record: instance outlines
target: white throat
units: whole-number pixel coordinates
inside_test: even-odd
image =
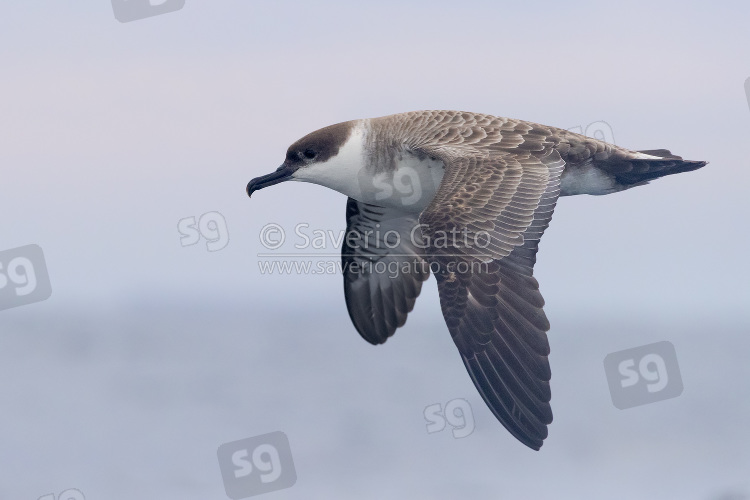
[[[361,199],[362,189],[359,179],[364,172],[366,166],[365,157],[365,138],[366,131],[362,122],[358,122],[352,129],[349,137],[337,154],[326,161],[302,167],[292,175],[292,180],[317,184],[330,188],[355,199]]]
[[[433,199],[441,182],[444,172],[444,163],[440,160],[431,158],[404,150],[381,150],[374,154],[385,155],[391,157],[373,159],[367,147],[369,128],[366,121],[359,121],[353,128],[349,137],[336,156],[330,158],[324,162],[301,167],[292,176],[293,180],[313,183],[328,187],[361,202],[395,209],[405,213],[421,213]]]

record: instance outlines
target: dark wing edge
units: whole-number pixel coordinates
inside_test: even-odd
[[[547,425],[552,422],[549,355],[550,349],[546,333],[549,329],[549,323],[543,310],[544,301],[533,273],[540,238],[550,222],[560,190],[560,179],[565,163],[556,151],[551,151],[545,156],[506,157],[477,163],[474,169],[487,169],[486,176],[492,175],[491,169],[506,170],[505,182],[515,187],[512,197],[503,201],[490,199],[472,211],[482,220],[472,222],[472,212],[456,218],[459,223],[486,227],[494,239],[502,239],[493,248],[512,248],[507,255],[494,255],[490,258],[480,255],[447,255],[440,249],[428,248],[427,259],[437,264],[436,275],[444,318],[466,368],[478,391],[494,415],[513,436],[530,448],[539,450],[548,434]],[[457,189],[462,182],[459,175],[451,175]],[[534,164],[547,172],[546,179],[539,178],[539,168],[533,168]],[[495,228],[487,225],[486,217],[495,218]],[[441,204],[451,207],[451,196],[446,196]],[[526,224],[519,231],[509,220]],[[458,262],[463,262],[470,267],[461,271]],[[520,169],[512,170],[513,162],[520,162]],[[477,175],[467,175],[466,179],[473,183]],[[424,226],[425,234],[433,237],[428,226]],[[436,220],[428,213],[424,220]],[[451,223],[443,221],[443,228]]]
[[[429,265],[422,255],[422,236],[416,216],[399,213],[380,207],[359,202],[349,197],[346,210],[347,231],[342,247],[342,264],[346,305],[351,320],[360,335],[370,344],[382,344],[400,327],[404,325],[420,293],[423,282],[429,278]]]

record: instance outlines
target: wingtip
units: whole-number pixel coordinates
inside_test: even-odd
[[[524,443],[527,447],[534,451],[540,451],[542,446],[543,446],[543,443],[537,444]]]
[[[532,450],[536,451],[540,451],[544,443],[545,438],[534,438],[529,435],[525,435],[521,436],[509,429],[508,429],[513,436],[520,442]]]

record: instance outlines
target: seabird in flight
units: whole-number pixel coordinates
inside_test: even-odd
[[[383,344],[405,321],[431,271],[436,276],[443,316],[471,379],[491,411],[510,433],[530,448],[540,450],[552,420],[548,332],[550,326],[543,310],[544,301],[533,273],[539,241],[551,218],[558,197],[579,194],[603,195],[642,185],[654,179],[703,167],[707,162],[685,160],[665,150],[634,151],[562,129],[519,120],[469,112],[447,111],[416,111],[377,118],[349,121],[320,129],[291,144],[282,165],[273,173],[253,179],[247,186],[247,194],[287,180],[317,183],[347,195],[347,233],[342,250],[345,297],[350,318],[361,337],[373,344]]]

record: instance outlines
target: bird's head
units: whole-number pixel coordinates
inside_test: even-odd
[[[289,180],[315,183],[331,188],[349,196],[357,195],[357,173],[362,168],[364,147],[363,130],[358,121],[349,121],[326,127],[311,133],[298,140],[288,148],[285,159],[281,166],[272,173],[252,179],[247,186],[247,193],[249,197],[256,191]]]

